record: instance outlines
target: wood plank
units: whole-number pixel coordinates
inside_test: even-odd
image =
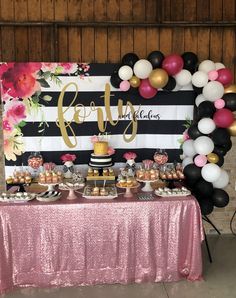
[[[134,51],[133,42],[134,44],[134,39],[133,28],[121,28],[121,57],[127,53],[129,52],[133,52]],[[133,16],[132,10],[133,10],[132,0],[120,0],[120,20],[123,21],[129,22],[132,20]]]
[[[200,21],[209,21],[209,0],[197,0],[197,20]]]
[[[223,31],[223,43],[222,41],[223,47],[223,55],[222,60],[221,62],[225,64],[226,67],[230,68],[234,75],[234,83],[236,79],[235,54],[236,48],[235,44],[236,42],[236,40],[235,32],[234,28],[225,28]]]
[[[171,54],[172,52],[172,29],[168,28],[161,28],[160,31],[160,50],[165,56]]]
[[[162,1],[151,0],[147,0],[145,1],[146,13],[146,21],[148,22],[152,22],[159,21],[158,17],[162,14],[160,12],[159,10],[159,6],[161,7],[159,3]]]
[[[147,55],[151,52],[157,50],[159,50],[160,44],[160,36],[159,29],[157,28],[147,28],[147,47],[146,45],[147,51]]]
[[[222,0],[210,0],[210,20],[215,21],[221,21],[223,16],[222,10],[223,6],[222,4]]]
[[[2,27],[1,32],[2,53],[2,61],[7,61],[5,62],[11,61],[15,61],[15,42],[14,27]],[[1,0],[1,19],[4,21],[13,21],[14,19],[14,1],[12,0],[4,1],[6,0]]]
[[[57,59],[57,51],[56,47],[55,49],[53,32],[51,27],[43,27],[42,30],[42,60],[46,62],[51,61],[56,61]],[[54,1],[48,0],[41,0],[41,15],[42,21],[54,21]]]
[[[107,48],[108,54],[107,61],[111,63],[119,63],[121,59],[120,54],[121,43],[120,42],[120,28],[108,28],[108,35]],[[119,0],[107,0],[107,20],[110,21],[118,21],[120,17],[119,12]]]
[[[181,55],[184,51],[184,29],[182,28],[174,28],[172,32],[172,52]]]
[[[223,10],[223,15],[222,17],[224,21],[231,21],[235,20],[236,16],[236,5],[235,0],[224,0],[223,3],[223,7],[222,12]]]
[[[74,62],[81,62],[82,60],[81,54],[82,50],[81,45],[81,28],[77,27],[72,27],[68,28],[68,57],[69,61]],[[68,0],[68,20],[71,21],[77,21],[81,19],[81,0]]]
[[[222,50],[222,44],[223,38],[222,29],[220,28],[211,28],[210,35],[210,59],[214,61],[215,62],[221,62],[223,53]]]
[[[171,21],[182,21],[184,18],[184,5],[183,1],[185,0],[171,0]]]
[[[94,40],[94,28],[92,27],[88,27],[86,28],[82,28],[82,61],[85,62],[93,62],[94,60],[95,53],[94,52],[95,47]],[[92,0],[88,1],[86,0],[82,0],[81,3],[81,21],[93,21],[94,19],[94,1]]]
[[[107,60],[107,28],[95,28],[95,62],[105,63]],[[96,0],[94,3],[94,10],[95,12],[94,17],[95,21],[106,21],[107,15],[107,5],[106,0]]]
[[[147,54],[147,50],[146,43],[147,43],[146,38],[146,28],[134,28],[134,52],[141,58],[146,58]],[[145,13],[146,15],[145,6],[145,1],[133,0],[133,22],[145,22]]]
[[[66,62],[69,60],[68,57],[68,28],[64,27],[58,27],[58,42],[59,40],[58,47],[58,61]],[[67,0],[54,0],[55,2],[55,21],[65,21],[68,19]]]
[[[15,30],[15,50],[16,56],[15,54],[16,61],[24,62],[29,60],[29,54],[28,56],[29,51],[28,44],[28,28],[26,27],[16,27]],[[27,0],[18,0],[20,1],[15,1],[14,9],[15,13],[15,19],[19,22],[28,20],[27,5]]]
[[[41,32],[42,32],[40,27],[30,27],[28,28],[29,48],[29,61],[42,61],[42,49],[41,36]],[[41,19],[41,10],[40,8],[41,4],[40,0],[28,0],[28,20],[31,21],[40,21]]]
[[[159,0],[161,1],[162,11],[162,20],[165,21],[171,21],[171,0]]]
[[[184,52],[185,52],[189,51],[194,53],[197,54],[197,49],[198,51],[197,44],[198,44],[197,39],[197,35],[198,29],[194,28],[185,28],[184,31]]]
[[[184,20],[187,21],[196,21],[197,15],[197,1],[195,0],[190,0],[192,1],[186,0],[184,0]]]
[[[197,34],[198,44],[198,49],[197,51],[199,59],[200,62],[204,60],[209,59],[209,55],[210,37],[210,30],[207,28],[202,28],[198,30],[198,36]]]

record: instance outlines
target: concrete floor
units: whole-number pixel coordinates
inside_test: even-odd
[[[205,244],[203,244],[204,275],[204,281],[198,282],[193,282],[183,281],[172,283],[153,283],[122,285],[109,285],[73,288],[45,289],[35,289],[31,288],[27,289],[16,290],[5,295],[2,296],[5,298],[55,298],[119,298],[155,298],[195,298],[199,297],[204,298],[236,298],[236,237],[231,235],[214,236],[208,236],[208,237],[213,259],[213,263],[210,265],[206,251]]]

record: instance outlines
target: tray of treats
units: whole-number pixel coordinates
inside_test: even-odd
[[[100,187],[96,186],[88,185],[84,188],[83,196],[84,198],[89,199],[113,199],[117,197],[118,196],[116,187],[114,186],[104,186]]]
[[[111,168],[98,169],[90,168],[89,167],[88,172],[86,179],[89,180],[115,180],[114,170]]]
[[[55,191],[46,191],[44,192],[39,193],[36,195],[36,199],[39,201],[44,202],[52,202],[58,200],[61,196],[61,192]]]
[[[118,186],[116,187],[123,188],[135,188],[139,186],[140,185],[134,177],[121,177],[116,185]]]
[[[3,202],[15,203],[26,202],[30,201],[36,198],[36,194],[32,193],[23,192],[20,192],[16,193],[1,193],[0,196],[0,201]]]
[[[77,190],[83,188],[85,185],[86,184],[82,182],[78,183],[80,182],[71,182],[67,181],[67,182],[60,183],[59,185],[59,189],[64,190]]]
[[[175,188],[171,189],[167,187],[163,187],[165,188],[159,188],[155,190],[155,194],[158,196],[163,197],[170,197],[187,196],[191,194],[191,193],[188,189],[184,187],[180,188]]]

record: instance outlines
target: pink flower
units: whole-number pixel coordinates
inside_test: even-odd
[[[13,126],[12,125],[6,117],[5,120],[4,118],[2,122],[3,130],[6,132],[11,132],[13,130]]]
[[[58,65],[57,63],[42,63],[42,65],[41,69],[43,72],[50,71],[51,73],[55,73],[56,71],[56,69]]]
[[[40,90],[40,84],[36,80],[36,74],[40,69],[42,63],[15,63],[10,65],[8,69],[4,73],[3,71],[1,77],[2,81],[3,91],[8,93],[11,97],[16,98],[26,98],[32,96],[36,91]]]
[[[93,144],[99,141],[99,140],[98,136],[95,135],[91,137],[91,141]]]
[[[137,156],[137,154],[133,152],[126,152],[125,154],[124,152],[123,158],[127,159],[125,160],[135,159]]]
[[[22,120],[26,118],[26,106],[21,101],[17,101],[11,100],[13,101],[8,101],[6,105],[5,104],[6,118],[13,124],[17,124],[22,121]]]
[[[68,74],[75,73],[77,71],[78,67],[79,66],[75,63],[58,63],[58,66],[61,66],[63,69],[61,73],[64,74]]]
[[[185,141],[191,138],[190,137],[188,134],[188,130],[185,130],[183,133],[183,141]]]
[[[51,171],[55,168],[56,164],[52,162],[47,162],[49,163],[44,163],[43,166],[46,171]]]
[[[72,154],[65,154],[61,156],[61,160],[64,162],[69,161],[75,161],[76,157],[76,155]]]
[[[107,150],[108,155],[112,155],[116,153],[115,152],[114,148],[110,147],[108,147],[108,152]]]

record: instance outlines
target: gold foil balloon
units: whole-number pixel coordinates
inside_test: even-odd
[[[137,77],[136,76],[132,76],[130,80],[129,79],[130,85],[134,88],[135,88],[139,87],[140,83],[140,79]]]
[[[225,93],[236,93],[236,84],[233,84],[227,87],[225,87],[224,92]]]
[[[236,120],[234,120],[234,121],[227,129],[231,136],[236,136]]]
[[[155,69],[150,73],[149,78],[150,85],[155,88],[162,88],[168,83],[169,77],[167,73],[164,69],[157,69],[159,68]]]
[[[210,163],[214,163],[214,164],[218,162],[219,160],[219,159],[218,155],[214,153],[211,153],[207,155],[207,159]]]

